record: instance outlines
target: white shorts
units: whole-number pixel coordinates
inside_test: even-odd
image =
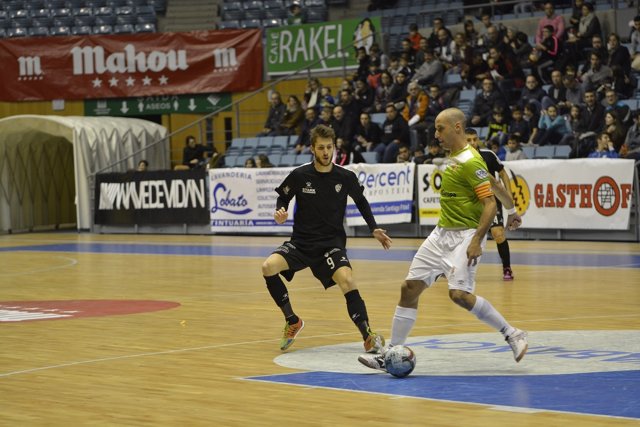
[[[480,261],[481,257],[477,259],[476,265],[468,266],[467,249],[476,231],[475,229],[453,230],[447,230],[437,226],[422,244],[413,258],[406,280],[420,280],[426,283],[427,287],[431,286],[440,275],[447,276],[449,289],[455,289],[473,293],[475,288],[475,279],[477,267]],[[486,234],[481,243],[483,251],[486,244]]]

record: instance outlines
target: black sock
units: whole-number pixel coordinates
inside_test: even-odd
[[[368,317],[365,304],[360,295],[358,290],[353,290],[345,294],[348,312],[351,319],[358,328],[363,338],[366,339],[369,335]]]
[[[498,243],[497,246],[498,252],[503,264],[503,268],[510,268],[510,252],[509,247],[508,240],[506,240],[501,243]]]
[[[286,319],[296,320],[292,323],[296,323],[298,320],[293,311],[288,296],[288,291],[280,276],[278,274],[268,277],[264,276],[268,290],[275,303],[280,307]],[[295,315],[295,319],[291,318]]]
[[[298,323],[299,319],[297,315],[293,314],[290,316],[286,317],[286,320],[290,325]]]

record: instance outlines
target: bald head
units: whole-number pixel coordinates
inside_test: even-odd
[[[460,109],[454,108],[449,108],[442,111],[438,116],[439,117],[448,124],[453,127],[457,124],[458,122],[463,130],[465,128],[466,120],[464,113]]]
[[[436,133],[436,138],[440,140],[444,149],[456,151],[462,148],[466,145],[465,134],[464,132],[466,120],[463,112],[456,108],[448,108],[437,115],[435,123]]]

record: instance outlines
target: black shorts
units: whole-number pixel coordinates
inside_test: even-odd
[[[345,266],[351,268],[346,249],[337,247],[331,248],[323,248],[303,249],[298,247],[289,240],[272,252],[276,253],[284,257],[290,269],[281,273],[289,282],[293,277],[294,273],[308,267],[310,268],[314,276],[321,282],[325,289],[335,285],[332,276],[338,268]]]
[[[490,228],[497,227],[497,226],[504,227],[504,222],[502,205],[501,202],[496,199],[497,211],[496,215],[490,227]]]

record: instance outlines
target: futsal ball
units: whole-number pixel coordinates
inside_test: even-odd
[[[401,378],[405,377],[411,373],[414,369],[416,364],[416,357],[414,352],[408,347],[399,345],[390,348],[384,355],[385,367],[388,373],[396,377]]]

